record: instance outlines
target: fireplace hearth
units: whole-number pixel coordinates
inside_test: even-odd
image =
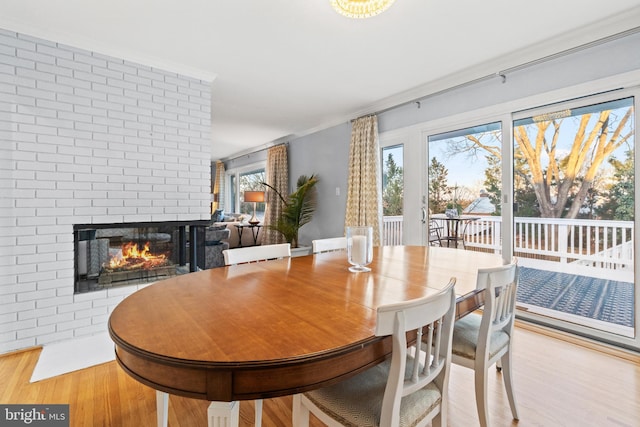
[[[187,221],[105,224],[82,224],[74,226],[75,254],[75,294],[115,287],[150,283],[177,275],[196,271],[201,267],[204,250],[204,227],[210,223],[206,221]]]

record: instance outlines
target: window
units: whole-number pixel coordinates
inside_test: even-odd
[[[225,212],[241,213],[251,215],[253,214],[253,202],[243,202],[243,195],[245,191],[264,191],[265,189],[261,183],[265,181],[266,177],[264,164],[256,164],[227,171],[229,193],[224,208]],[[256,214],[259,219],[263,221],[265,209],[265,203],[256,203]]]

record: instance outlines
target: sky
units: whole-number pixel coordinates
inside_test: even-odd
[[[440,163],[444,164],[448,171],[448,184],[451,186],[466,187],[473,195],[478,196],[481,189],[484,189],[485,171],[488,165],[484,155],[480,155],[473,159],[468,158],[466,154],[460,154],[454,157],[449,157],[446,152],[447,144],[445,140],[430,143],[429,148],[429,160],[435,156]]]

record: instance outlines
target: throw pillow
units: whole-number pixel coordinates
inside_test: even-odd
[[[214,222],[222,222],[224,219],[224,213],[223,209],[216,209],[212,215],[211,219],[213,223]]]

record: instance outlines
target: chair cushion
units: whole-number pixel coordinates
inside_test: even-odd
[[[455,322],[454,327],[452,345],[452,353],[458,356],[473,360],[475,359],[476,349],[482,316],[476,313],[472,313]],[[499,330],[493,332],[490,338],[489,353],[489,360],[502,349],[509,344],[509,335],[503,331]]]
[[[390,359],[356,376],[332,386],[304,393],[306,397],[310,400],[324,412],[345,426],[378,426],[381,414],[382,402],[390,366]],[[403,398],[401,402],[401,415],[400,426],[412,426],[429,414],[433,408],[441,402],[441,391],[431,382],[422,389]],[[404,378],[410,378],[410,369],[412,363],[407,362],[407,371]]]

